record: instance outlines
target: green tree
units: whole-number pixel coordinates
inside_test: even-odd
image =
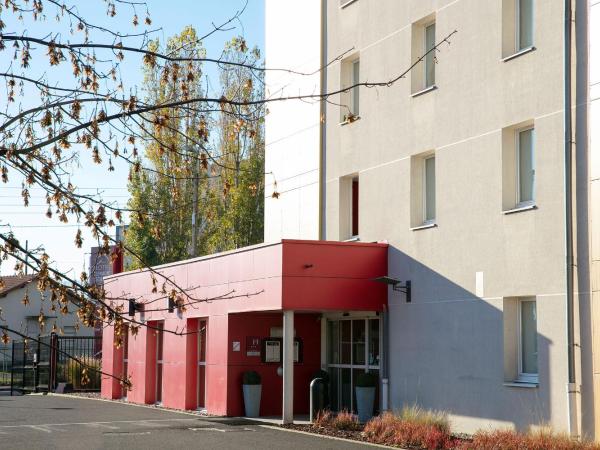
[[[220,106],[220,111],[211,113],[200,105],[178,108],[161,119],[160,111],[144,118],[141,124],[144,149],[144,170],[133,165],[130,176],[129,188],[131,196],[129,207],[133,210],[146,212],[132,215],[126,239],[126,246],[142,256],[147,264],[155,265],[183,259],[192,255],[199,255],[237,248],[263,242],[264,178],[264,106],[252,102],[262,99],[263,79],[261,73],[255,74],[251,68],[260,63],[260,52],[257,48],[249,49],[243,38],[234,38],[226,44],[221,60],[227,63],[220,66],[221,95],[231,101]],[[202,69],[199,63],[188,63],[184,69],[174,63],[159,69],[147,64],[144,82],[146,101],[153,104],[201,95],[202,83],[199,75]],[[193,27],[188,27],[169,40],[164,51],[168,54],[190,58],[204,54]],[[159,41],[153,41],[149,48],[154,51],[162,51]],[[195,206],[195,230],[192,230],[192,215]],[[192,231],[196,234],[195,245],[192,249]],[[134,262],[130,268],[142,267]]]
[[[207,243],[206,249],[210,252],[229,250],[263,242],[264,218],[264,105],[253,103],[263,98],[264,81],[262,75],[254,73],[248,67],[260,65],[260,52],[258,48],[249,49],[244,39],[238,36],[227,43],[222,59],[232,63],[243,63],[220,66],[220,75],[222,96],[234,102],[222,105],[217,124],[221,191],[219,196],[213,189],[208,205],[211,214],[210,229],[206,235]]]
[[[209,134],[208,125],[202,104],[155,112],[150,115],[142,115],[139,124],[144,147],[143,161],[145,169],[135,165],[131,169],[129,187],[131,198],[128,206],[133,210],[148,212],[133,214],[127,234],[125,245],[141,255],[146,264],[158,264],[183,259],[189,254],[191,235],[191,218],[196,177],[202,177],[198,184],[206,185],[206,175],[199,174],[200,160],[207,160],[202,148]],[[143,87],[147,103],[154,104],[184,100],[202,95],[202,64],[189,59],[205,57],[205,51],[193,27],[188,26],[179,34],[169,39],[164,50],[157,39],[149,44],[149,50],[188,59],[184,66],[175,61],[160,67],[146,60]],[[140,261],[134,260],[132,267],[142,266]]]

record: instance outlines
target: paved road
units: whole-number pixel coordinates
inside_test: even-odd
[[[0,450],[37,449],[85,450],[102,449],[181,449],[192,448],[205,449],[289,449],[298,450],[333,449],[358,449],[373,448],[368,446],[268,428],[246,420],[217,418],[206,418],[149,408],[144,408],[118,403],[68,397],[31,395],[14,397],[0,396]]]

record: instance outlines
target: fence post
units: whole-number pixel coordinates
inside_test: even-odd
[[[56,380],[57,358],[57,333],[52,332],[50,336],[50,348],[49,363],[48,386],[48,392],[51,393],[54,389],[56,385]]]
[[[14,380],[13,376],[14,372],[14,339],[11,343],[11,372],[10,391],[10,395],[13,396],[13,384]]]

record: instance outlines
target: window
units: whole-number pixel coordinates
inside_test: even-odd
[[[339,240],[356,240],[359,235],[359,178],[355,175],[352,175],[340,178],[340,201],[339,208],[340,218],[339,222],[340,230]]]
[[[506,61],[535,49],[534,46],[534,0],[502,0],[502,57]]]
[[[516,51],[518,52],[533,46],[533,0],[516,0],[516,25],[517,29],[516,38]]]
[[[533,128],[528,128],[517,132],[517,180],[518,184],[517,189],[517,206],[523,206],[534,203],[535,172],[534,163],[534,132]]]
[[[341,89],[348,89],[340,94],[340,121],[344,124],[352,122],[359,117],[360,109],[360,87],[349,88],[360,83],[360,60],[357,56],[353,56],[341,62],[341,70],[340,77]]]
[[[538,383],[538,363],[537,340],[537,322],[536,301],[528,299],[520,301],[519,310],[519,333],[519,364],[518,381]]]
[[[359,183],[358,179],[352,179],[352,202],[351,209],[352,231],[352,236],[358,236],[359,234]]]
[[[535,130],[533,121],[527,121],[502,129],[502,211],[506,214],[536,209],[535,199],[536,195],[535,164]]]
[[[435,51],[428,52],[435,47],[435,30],[436,26],[434,22],[424,27],[425,36],[424,39],[424,49],[423,54],[427,53],[425,61],[425,88],[431,87],[435,85]]]
[[[424,205],[423,209],[424,213],[423,223],[427,224],[435,222],[435,210],[436,206],[435,203],[436,199],[435,192],[435,156],[431,156],[424,159],[423,172],[423,197]]]
[[[411,62],[418,63],[418,67],[411,71],[411,91],[414,96],[427,92],[434,89],[436,84],[436,55],[434,50],[436,43],[436,17],[434,13],[412,24],[411,41]]]
[[[538,383],[538,346],[537,323],[537,308],[536,297],[506,297],[503,301],[504,355],[504,380],[506,385],[521,387],[536,387]]]
[[[360,95],[359,87],[352,88],[352,94],[351,111],[354,116],[359,116],[359,93]],[[357,85],[360,81],[360,60],[355,60],[352,64],[352,85]]]
[[[411,204],[410,209],[410,228],[415,229],[428,228],[436,225],[436,160],[434,151],[429,151],[411,157],[410,184],[411,188],[410,197]]]

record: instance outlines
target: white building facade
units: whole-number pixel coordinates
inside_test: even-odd
[[[266,120],[267,187],[270,177],[277,180],[278,199],[268,187],[265,211],[265,241],[287,238],[375,241],[389,241],[389,277],[412,283],[411,300],[390,288],[385,319],[369,316],[325,317],[322,367],[333,373],[334,407],[352,407],[352,388],[355,369],[378,370],[381,381],[381,409],[415,404],[449,413],[455,429],[468,432],[491,427],[527,428],[547,424],[576,436],[600,438],[600,82],[600,2],[593,0],[553,1],[537,0],[315,0],[300,2],[266,0],[266,67],[286,67],[312,75],[267,72],[267,87],[272,97],[340,91],[357,83],[384,83],[397,77],[414,64],[414,68],[390,86],[352,88],[321,101],[272,103]],[[331,346],[348,339],[351,345],[370,345],[375,333],[381,341],[382,358],[345,364],[332,360]],[[429,51],[446,38],[437,51]]]

